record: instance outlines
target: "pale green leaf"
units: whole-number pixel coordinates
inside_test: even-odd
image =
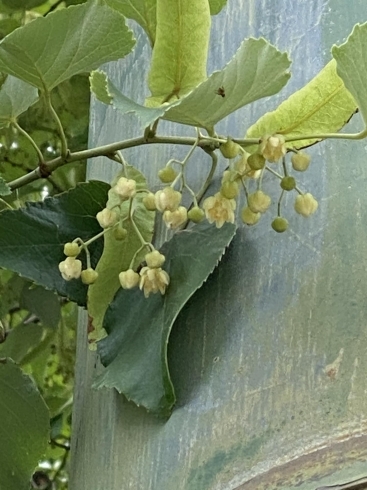
[[[26,375],[9,358],[0,361],[0,392],[1,396],[0,411],[0,443],[0,480],[1,488],[8,490],[28,490],[30,478],[39,461],[45,453],[47,446],[49,434],[49,415],[47,407],[32,379]]]
[[[120,12],[125,16],[136,21],[145,31],[149,39],[152,46],[154,46],[156,30],[156,8],[157,0],[106,0],[106,3]]]
[[[123,226],[127,230],[128,234],[125,240],[121,241],[115,239],[112,230],[104,235],[104,247],[102,255],[95,270],[99,273],[98,280],[88,288],[88,313],[92,319],[93,331],[90,335],[91,340],[98,339],[105,335],[102,330],[103,317],[108,306],[111,302],[116,292],[120,287],[118,276],[120,272],[128,269],[135,253],[141,247],[141,243],[130,221],[126,220]],[[150,242],[153,235],[155,213],[151,211],[147,211],[142,202],[145,193],[138,193],[134,200],[134,220],[145,241]],[[130,179],[134,179],[137,183],[137,189],[147,189],[147,184],[145,178],[138,170],[131,166],[127,166],[123,175]],[[118,196],[110,189],[106,207],[112,209],[120,202]],[[144,255],[149,251],[145,248],[136,257],[133,266],[136,266],[144,260]],[[127,200],[121,207],[121,219],[126,218],[130,204]]]
[[[166,257],[164,268],[170,276],[170,283],[165,295],[155,294],[146,299],[140,290],[119,290],[107,311],[104,320],[104,326],[109,335],[98,343],[98,349],[102,362],[107,368],[95,382],[96,387],[113,387],[137,404],[145,407],[150,411],[162,415],[168,415],[175,401],[174,388],[171,381],[167,361],[167,347],[170,333],[174,322],[182,308],[215,268],[235,233],[235,225],[227,223],[220,229],[205,222],[189,230],[176,233],[172,239],[164,244],[161,251]]]
[[[223,9],[227,2],[227,0],[209,0],[210,11],[211,15],[216,15]]]
[[[337,75],[335,61],[330,61],[320,73],[301,89],[293,94],[274,111],[267,113],[248,129],[246,137],[251,138],[261,137],[267,134],[279,133],[289,137],[295,137],[299,135],[336,132],[344,126],[356,110],[356,103],[350,93],[345,87],[342,80]],[[313,144],[320,139],[307,139],[287,143],[287,147],[299,149]],[[249,151],[255,150],[249,147]]]
[[[183,96],[202,82],[206,77],[206,68],[211,22],[208,0],[161,0],[157,0],[157,19],[156,38],[153,50],[151,67],[148,80],[149,88],[152,95],[148,100],[148,105],[159,105],[164,102],[174,100]]]
[[[353,30],[345,43],[339,46],[333,46],[332,50],[332,54],[337,64],[337,72],[343,81],[346,87],[354,97],[361,112],[366,125],[367,125],[367,91],[366,87],[367,69],[367,23],[355,25]]]
[[[115,10],[105,5],[93,2],[70,7],[53,12],[45,17],[40,17],[22,27],[14,31],[0,42],[0,70],[4,72],[15,76],[39,88],[49,90],[76,74],[92,70],[109,61],[116,60],[123,57],[131,51],[134,43],[131,31],[126,27],[124,17]]]
[[[103,71],[97,70],[91,72],[89,79],[91,92],[95,95],[98,100],[108,105],[112,103],[113,97],[109,90],[109,81],[106,74]]]
[[[38,98],[38,92],[36,88],[21,80],[12,76],[8,76],[0,90],[0,127],[8,126],[11,121],[15,121],[17,117],[28,109]]]
[[[34,8],[40,5],[46,1],[44,0],[2,0],[2,3],[6,6],[12,9],[17,10],[29,10]]]
[[[0,179],[0,196],[3,196],[10,195],[12,191],[6,182],[1,176]]]

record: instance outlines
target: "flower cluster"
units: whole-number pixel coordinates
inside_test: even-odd
[[[67,257],[65,260],[59,263],[59,270],[64,280],[69,281],[73,279],[81,278],[83,283],[89,285],[94,283],[98,277],[98,273],[89,265],[86,270],[82,270],[82,262],[77,258],[82,248],[77,242],[69,242],[64,245],[64,253]],[[89,255],[87,255],[88,261],[89,263]]]

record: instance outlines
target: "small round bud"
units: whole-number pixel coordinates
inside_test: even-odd
[[[197,206],[194,206],[188,213],[188,219],[189,219],[195,223],[199,223],[200,222],[204,219],[205,213],[202,209]]]
[[[231,182],[235,181],[238,177],[238,172],[237,172],[234,170],[225,170],[222,175],[222,179],[221,182],[222,184],[226,182]]]
[[[163,219],[169,229],[170,228],[175,229],[180,227],[182,225],[187,221],[187,210],[184,206],[180,206],[179,208],[174,211],[170,211],[168,210],[163,213]]]
[[[295,206],[295,211],[305,217],[308,217],[316,211],[318,207],[318,203],[316,199],[309,193],[307,193],[302,195],[298,195],[296,198],[294,208]]]
[[[288,226],[288,221],[284,218],[280,217],[276,217],[272,222],[271,225],[274,230],[279,233],[282,233],[287,230]]]
[[[248,203],[249,207],[253,213],[264,213],[269,207],[271,203],[271,199],[270,196],[259,190],[254,193],[249,195],[248,198]]]
[[[244,176],[245,175],[249,172],[250,168],[248,164],[248,159],[250,155],[250,154],[245,151],[244,153],[243,151],[242,157],[237,160],[234,164],[234,169],[240,176]]]
[[[275,134],[271,136],[267,136],[263,138],[259,148],[261,153],[265,159],[272,163],[276,162],[286,154],[285,139],[283,135],[279,134]]]
[[[98,278],[98,274],[95,270],[91,268],[87,268],[81,272],[81,279],[84,284],[89,285],[93,284],[96,280]]]
[[[101,212],[97,213],[96,217],[101,227],[105,229],[111,227],[116,224],[118,219],[118,215],[116,211],[106,208],[104,208]]]
[[[82,266],[82,262],[80,260],[76,259],[73,257],[68,257],[65,259],[66,260],[59,263],[59,271],[60,271],[63,278],[63,279],[68,281],[72,279],[76,279],[80,277],[81,273]]]
[[[143,199],[142,201],[145,207],[148,211],[154,211],[156,210],[155,195],[152,193],[148,193]]]
[[[223,156],[228,159],[231,159],[235,157],[239,154],[241,146],[234,142],[229,138],[228,137],[226,142],[221,144],[219,148]]]
[[[293,165],[294,170],[299,171],[306,171],[309,166],[311,160],[311,156],[301,151],[299,151],[299,152],[295,154],[293,153],[291,157],[292,167]]]
[[[221,186],[220,192],[224,197],[228,199],[232,199],[238,196],[239,192],[239,187],[236,181],[225,181]]]
[[[249,207],[244,207],[241,212],[241,218],[244,223],[249,225],[253,225],[257,223],[261,217],[261,213],[259,212],[256,213],[252,211]]]
[[[248,157],[247,162],[248,166],[253,170],[260,170],[265,167],[266,161],[263,155],[259,153],[253,153]]]
[[[121,177],[113,188],[113,191],[119,196],[122,201],[126,200],[135,196],[136,192],[136,181],[131,179],[128,179],[124,177]]]
[[[119,274],[119,278],[120,284],[123,289],[131,289],[135,287],[139,284],[140,278],[139,274],[133,270],[131,269],[127,269],[129,270],[124,271]]]
[[[159,211],[163,212],[167,210],[171,211],[175,211],[178,207],[181,201],[182,196],[180,192],[176,191],[171,187],[165,187],[164,189],[156,192],[155,197],[155,201],[156,207]]]
[[[294,177],[290,176],[286,176],[284,177],[283,177],[280,183],[280,185],[283,190],[289,191],[293,190],[296,186],[296,181]]]
[[[64,254],[69,257],[77,257],[80,252],[81,247],[76,243],[74,242],[69,242],[64,245]]]
[[[124,240],[127,236],[128,233],[127,230],[120,225],[118,225],[113,231],[114,238],[119,241],[120,241]]]
[[[159,250],[155,250],[145,255],[145,260],[149,268],[157,268],[162,267],[165,261],[165,256],[158,251]]]
[[[158,175],[159,179],[164,183],[170,183],[174,181],[174,180],[177,176],[177,172],[171,167],[166,167],[160,170],[159,169]]]

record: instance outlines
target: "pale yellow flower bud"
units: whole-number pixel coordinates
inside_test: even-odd
[[[248,207],[244,207],[241,212],[241,218],[244,223],[249,225],[253,225],[257,223],[259,220],[261,216],[261,212],[254,212]]]
[[[155,294],[159,291],[163,295],[170,281],[168,274],[160,268],[155,268],[143,267],[140,272],[140,281],[139,288],[144,291],[144,296],[147,298],[151,293]]]
[[[158,268],[162,266],[164,264],[165,260],[165,256],[158,251],[159,250],[155,250],[145,255],[145,260],[149,268]]]
[[[65,259],[66,260],[59,263],[59,271],[60,271],[63,278],[63,279],[68,281],[72,279],[76,279],[80,277],[82,268],[82,262],[74,257],[68,257]]]
[[[291,160],[293,168],[297,171],[306,171],[309,166],[311,160],[311,156],[308,154],[301,151],[297,153],[292,155]]]
[[[87,269],[82,271],[81,274],[81,279],[84,284],[89,285],[93,284],[97,279],[98,278],[98,274],[95,270],[91,268],[87,268]]]
[[[80,252],[81,247],[76,243],[74,242],[69,242],[64,245],[64,254],[69,257],[76,257]]]
[[[250,209],[255,213],[264,213],[269,207],[271,203],[271,197],[266,194],[262,191],[260,190],[253,193],[248,196],[248,204]]]
[[[170,187],[167,187],[162,190],[157,191],[155,195],[155,201],[156,207],[159,211],[163,212],[167,210],[171,211],[175,211],[178,207],[181,201],[182,196],[180,192],[176,191]]]
[[[187,209],[183,206],[179,206],[177,210],[173,211],[166,210],[163,214],[163,219],[168,228],[174,229],[178,228],[186,222],[188,218],[187,211]]]
[[[129,270],[124,271],[119,274],[119,278],[120,284],[123,289],[131,289],[135,287],[139,284],[140,278],[139,274],[133,270],[131,269],[127,269]]]
[[[270,162],[274,163],[283,157],[286,153],[285,140],[284,136],[279,134],[274,135],[269,137],[265,137],[262,141],[260,145],[260,151],[264,158]]]
[[[225,222],[234,223],[235,218],[234,211],[236,207],[236,203],[234,199],[227,199],[219,192],[214,195],[204,200],[203,207],[207,220],[211,223],[215,222],[217,228],[221,228]]]
[[[122,200],[126,200],[135,196],[136,192],[136,181],[131,179],[128,179],[124,177],[121,177],[113,188],[113,190],[121,199]]]
[[[146,209],[150,211],[155,211],[156,209],[155,196],[154,194],[150,192],[144,197],[142,201]]]
[[[104,208],[101,212],[97,213],[96,217],[99,223],[102,228],[108,228],[116,224],[118,220],[118,215],[116,211],[106,208]]]
[[[318,203],[316,199],[309,193],[305,193],[307,194],[299,195],[297,196],[295,202],[295,211],[305,217],[308,217],[316,211],[318,207]]]

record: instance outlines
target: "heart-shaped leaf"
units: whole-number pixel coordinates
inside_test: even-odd
[[[299,135],[336,132],[345,125],[356,110],[356,103],[349,91],[345,88],[344,83],[337,74],[335,61],[330,61],[319,74],[301,89],[293,94],[274,111],[266,113],[247,131],[246,138],[259,138],[267,134],[279,133],[289,137],[295,137]],[[314,138],[286,143],[288,147],[300,149],[320,141]],[[246,148],[251,152],[254,148]]]
[[[220,229],[207,223],[198,225],[191,229],[176,233],[172,239],[164,244],[161,251],[166,257],[164,268],[169,275],[171,281],[165,295],[155,294],[146,299],[140,290],[119,290],[107,311],[104,320],[104,327],[109,335],[97,344],[102,363],[108,367],[95,382],[94,387],[113,387],[138,404],[159,415],[168,415],[175,401],[174,389],[170,378],[167,360],[167,344],[172,326],[179,313],[188,300],[203,283],[216,266],[235,233],[235,225],[227,223]]]
[[[122,58],[132,50],[134,43],[131,31],[126,27],[124,17],[115,10],[98,2],[89,2],[85,4],[73,6],[53,12],[45,17],[40,17],[20,28],[14,31],[0,42],[0,71],[13,75],[30,84],[42,89],[49,91],[63,81],[79,73],[92,71],[104,63]]]
[[[65,296],[81,305],[86,305],[87,287],[78,280],[66,281],[62,278],[58,269],[58,263],[66,258],[63,253],[63,244],[79,237],[85,241],[101,231],[99,224],[95,217],[97,213],[103,209],[107,200],[108,184],[95,181],[80,185],[73,189],[56,197],[47,198],[42,202],[32,202],[27,204],[25,208],[14,210],[6,210],[0,213],[0,266],[13,271],[49,289],[57,291],[60,295]],[[103,239],[99,239],[90,246],[92,266],[95,267],[102,253]]]
[[[1,488],[9,490],[28,490],[30,478],[39,461],[46,451],[49,434],[49,413],[47,407],[38,390],[33,380],[22,372],[20,368],[10,359],[1,359],[0,364],[0,391],[1,395],[0,412],[0,443],[0,476]]]

